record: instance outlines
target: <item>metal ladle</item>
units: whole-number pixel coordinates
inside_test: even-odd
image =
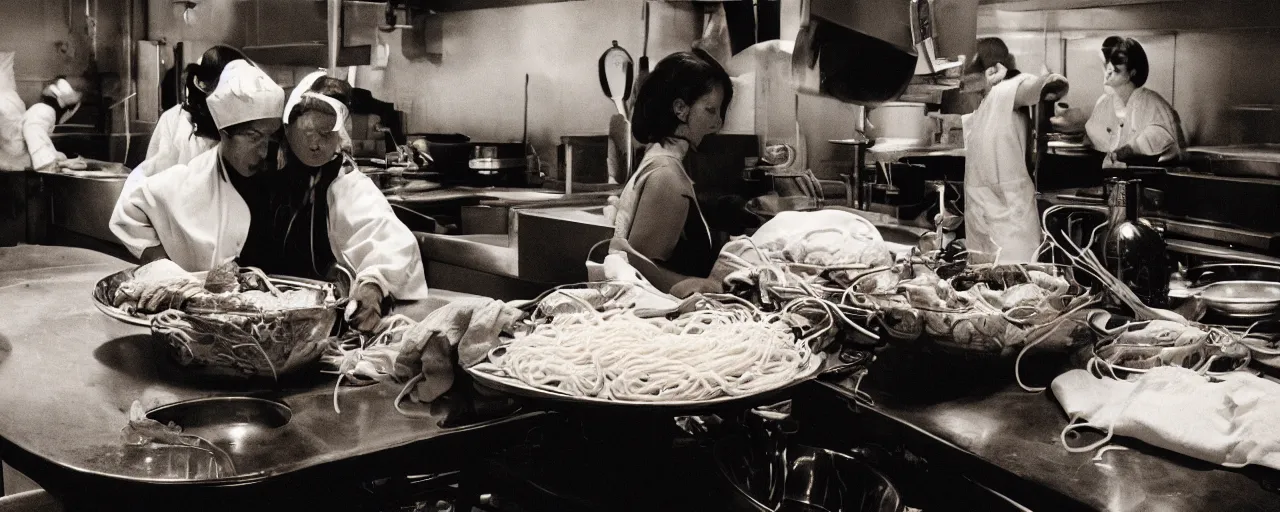
[[[620,180],[629,176],[633,168],[633,158],[632,139],[630,127],[630,116],[625,105],[631,95],[634,82],[634,62],[628,52],[614,40],[610,48],[603,53],[599,60],[599,76],[603,92],[614,104],[623,122],[618,123],[610,122],[610,137],[617,147],[625,148],[625,172]],[[623,126],[614,126],[616,123]]]

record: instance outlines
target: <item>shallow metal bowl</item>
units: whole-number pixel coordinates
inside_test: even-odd
[[[1240,318],[1249,318],[1267,316],[1276,313],[1280,308],[1280,283],[1264,281],[1222,281],[1207,285],[1197,296],[1211,309],[1225,315]]]

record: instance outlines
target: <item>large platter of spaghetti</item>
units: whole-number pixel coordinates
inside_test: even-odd
[[[790,323],[779,315],[764,313],[749,307],[736,305],[691,310],[678,315],[642,318],[632,309],[581,310],[535,321],[526,332],[489,351],[488,360],[467,370],[482,385],[515,395],[556,401],[673,409],[695,408],[722,405],[773,395],[817,375],[822,369],[825,355],[811,351],[806,340],[798,340]]]

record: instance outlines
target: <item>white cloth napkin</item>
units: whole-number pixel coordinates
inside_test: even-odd
[[[1058,377],[1051,384],[1052,392],[1073,421],[1064,431],[1062,441],[1069,451],[1089,451],[1107,443],[1113,435],[1134,438],[1155,446],[1228,467],[1242,467],[1251,463],[1280,470],[1280,384],[1245,372],[1235,372],[1210,378],[1180,367],[1157,367],[1133,381],[1100,379],[1083,370],[1073,370]],[[1074,447],[1067,445],[1066,432],[1080,428],[1096,428],[1108,433],[1106,438],[1090,446]]]

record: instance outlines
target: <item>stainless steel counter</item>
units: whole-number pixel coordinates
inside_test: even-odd
[[[0,250],[0,302],[6,309],[0,328],[0,447],[0,457],[51,491],[66,493],[89,486],[118,490],[145,501],[148,492],[185,492],[244,489],[246,484],[265,484],[293,474],[323,474],[328,465],[342,463],[340,474],[351,478],[360,473],[351,462],[380,456],[385,471],[386,457],[404,450],[429,450],[445,438],[453,450],[481,428],[523,422],[539,415],[523,414],[482,421],[473,418],[456,404],[406,405],[425,417],[410,418],[397,413],[392,402],[400,388],[387,385],[339,389],[343,413],[333,411],[333,380],[327,376],[303,377],[281,383],[277,389],[257,389],[192,380],[153,347],[148,329],[121,323],[95,310],[89,293],[97,279],[130,266],[125,262],[89,251],[62,247],[22,246]],[[125,446],[120,439],[130,405],[135,399],[150,407],[195,398],[224,395],[250,395],[283,401],[292,411],[292,419],[280,428],[270,444],[244,446],[232,452],[236,474],[216,477],[195,472],[188,466],[190,454]],[[409,315],[419,318],[448,301],[450,294],[436,293],[436,298],[409,306]],[[430,451],[410,457],[416,464],[431,461]]]
[[[1012,384],[1007,373],[952,382],[938,380],[937,372],[911,371],[898,356],[877,359],[860,388],[876,399],[873,407],[852,406],[854,400],[848,388],[829,384],[815,384],[816,392],[840,398],[827,402],[814,402],[831,422],[837,417],[858,423],[845,426],[844,436],[864,436],[850,432],[876,422],[902,440],[910,450],[943,470],[957,472],[1034,510],[1181,511],[1280,511],[1280,474],[1259,467],[1233,471],[1120,437],[1112,444],[1130,449],[1104,453],[1068,453],[1059,442],[1059,434],[1068,420],[1050,393],[1031,394]],[[862,412],[849,416],[846,407],[831,408],[840,401]],[[955,365],[973,365],[958,359]],[[1001,373],[1010,370],[996,365]],[[840,426],[830,425],[838,433]]]
[[[109,222],[117,200],[124,186],[125,178],[85,178],[56,173],[37,172],[43,181],[43,189],[48,195],[49,221],[52,225],[64,228],[73,232],[107,242],[118,244],[118,240],[109,228]]]

